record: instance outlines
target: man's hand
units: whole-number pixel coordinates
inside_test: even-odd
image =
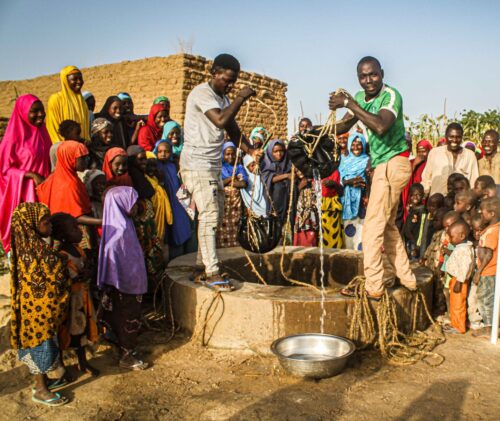
[[[247,86],[245,86],[240,90],[236,96],[239,97],[241,97],[243,100],[244,101],[248,100],[251,97],[256,96],[256,91],[251,88]]]
[[[336,110],[340,108],[346,107],[350,101],[353,101],[351,94],[341,92],[337,94],[333,93],[330,94],[329,105],[330,110]]]
[[[249,152],[250,155],[258,165],[259,161],[260,162],[263,156],[264,152],[262,149],[251,149]]]

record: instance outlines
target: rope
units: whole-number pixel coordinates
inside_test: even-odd
[[[402,333],[399,329],[396,305],[394,300],[386,289],[379,303],[374,318],[365,287],[365,276],[356,276],[347,287],[355,292],[355,299],[352,319],[348,334],[349,338],[358,343],[361,349],[373,345],[379,349],[382,356],[391,364],[400,366],[413,364],[422,360],[432,366],[440,365],[444,360],[443,356],[431,350],[445,341],[441,328],[433,319],[428,309],[424,295],[421,291],[416,291],[411,317],[411,329],[409,334]],[[425,332],[417,331],[416,326],[418,313],[422,308],[427,319],[431,324],[431,328]]]

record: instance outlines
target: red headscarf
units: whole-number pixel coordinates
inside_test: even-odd
[[[149,113],[146,125],[141,128],[138,135],[138,144],[142,147],[147,151],[152,151],[154,148],[157,141],[161,139],[162,133],[162,129],[158,128],[155,123],[155,119],[157,114],[162,111],[167,109],[164,104],[159,103],[152,106]]]
[[[422,147],[428,150],[429,151],[433,148],[432,144],[427,140],[425,139],[423,139],[417,143],[417,150],[420,147]]]
[[[128,158],[127,152],[123,149],[118,147],[113,147],[108,150],[105,155],[102,169],[106,177],[107,182],[108,186],[133,186],[132,181],[128,173],[120,176],[114,176],[112,169],[111,164],[114,159],[119,156],[123,156]]]
[[[49,176],[44,182],[37,187],[37,193],[39,200],[47,205],[52,213],[60,212],[64,212],[69,214],[76,218],[91,213],[91,203],[85,186],[78,176],[76,169],[76,164],[77,158],[85,156],[89,154],[88,149],[81,143],[74,141],[66,141],[61,143],[57,150],[57,161],[54,173]]]

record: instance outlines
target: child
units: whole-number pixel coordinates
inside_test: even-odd
[[[420,257],[423,257],[424,254],[431,241],[435,231],[433,221],[438,210],[444,207],[444,196],[440,193],[435,193],[429,197],[426,204],[427,214],[423,221],[417,242],[417,246],[419,247],[420,251]],[[443,222],[440,220],[439,225]],[[442,220],[442,214],[441,217]]]
[[[467,212],[470,216],[474,213],[477,200],[477,196],[473,190],[467,190],[465,191],[458,192],[455,196],[454,206],[454,210],[459,213],[462,217]]]
[[[449,306],[450,326],[444,327],[447,333],[466,333],[467,309],[467,304],[468,282],[472,274],[474,267],[474,252],[472,244],[468,239],[470,231],[469,225],[464,220],[460,219],[451,225],[448,232],[450,243],[455,247],[446,264],[446,273],[451,277],[449,285]]]
[[[496,187],[494,179],[491,176],[487,175],[481,175],[475,181],[473,190],[476,194],[480,201],[483,197],[488,197],[486,196],[485,195],[485,190],[490,187]]]
[[[106,152],[113,147],[113,124],[105,118],[100,117],[93,121],[91,127],[91,141],[86,142],[89,152],[89,169],[102,169]]]
[[[59,332],[59,341],[60,349],[64,350],[70,347],[76,348],[79,370],[90,374],[95,377],[99,375],[99,371],[90,365],[87,360],[85,346],[89,343],[95,343],[98,338],[98,334],[94,311],[89,289],[92,273],[85,254],[78,245],[83,237],[76,219],[67,213],[54,213],[51,218],[52,228],[52,237],[59,242],[57,247],[65,258],[72,283],[71,287],[69,308],[62,326]]]
[[[448,177],[447,184],[447,194],[445,197],[445,206],[451,210],[454,206],[454,200],[456,192],[455,189],[455,181],[458,181],[457,188],[461,191],[464,178],[468,184],[468,182],[463,175],[459,173],[453,173]]]
[[[137,341],[140,325],[142,296],[147,292],[148,284],[144,255],[138,239],[132,218],[137,214],[138,208],[137,204],[138,194],[131,186],[112,187],[106,193],[104,202],[103,231],[99,252],[97,284],[103,292],[101,303],[102,309],[101,320],[116,336],[120,350],[120,367],[135,370],[143,370],[149,366],[139,358],[136,351]]]
[[[182,150],[183,146],[183,138],[180,125],[174,121],[168,121],[163,128],[162,140],[167,140],[171,146],[172,152],[172,159],[175,164],[178,172],[179,170],[179,162],[180,154]]]
[[[424,189],[423,185],[419,183],[415,183],[410,187],[409,194],[409,208],[407,217],[403,227],[403,232],[405,240],[407,252],[410,260],[416,260],[420,258],[420,248],[417,244],[421,233],[421,227],[427,217],[427,211],[423,202],[424,196]]]
[[[323,241],[323,246],[330,248],[336,248],[341,249],[344,245],[342,217],[342,205],[340,199],[343,194],[343,189],[340,180],[340,174],[338,170],[336,170],[330,175],[322,180],[322,219]]]
[[[106,177],[107,187],[114,186],[132,186],[132,180],[128,172],[128,157],[127,153],[124,149],[117,147],[113,147],[107,151],[105,155],[102,169]]]
[[[301,172],[297,170],[298,186],[299,194],[294,226],[293,246],[316,247],[318,244],[319,220],[319,216],[317,208],[317,201],[315,192],[313,188],[311,180],[306,178]]]
[[[79,123],[75,121],[71,120],[65,120],[61,122],[58,132],[65,141],[70,140],[81,142],[83,142],[81,138],[81,127]],[[57,161],[57,150],[62,142],[55,142],[51,147],[49,152],[51,164],[52,171],[55,169]]]
[[[484,221],[481,214],[480,213],[472,216],[471,225],[471,234],[470,238],[475,248],[478,246],[481,234],[487,226]]]
[[[105,175],[102,171],[95,169],[86,171],[83,181],[87,190],[89,196],[91,200],[91,204],[92,212],[93,216],[97,218],[102,219],[103,209],[103,195],[106,188],[106,179]]]
[[[247,174],[247,187],[240,190],[243,201],[247,209],[255,215],[259,217],[263,217],[267,215],[267,196],[263,182],[260,174],[258,165],[251,156],[247,154],[243,158],[243,165]],[[255,136],[260,135],[258,132]]]
[[[482,200],[481,207],[480,206],[482,218],[487,227],[482,233],[479,242],[477,250],[477,271],[473,281],[477,286],[477,297],[478,307],[484,323],[484,328],[477,330],[474,335],[480,337],[489,337],[491,334],[491,330],[493,311],[497,258],[498,252],[498,245],[499,225],[498,218],[500,214],[500,199],[495,197]]]
[[[236,163],[237,159],[236,146],[231,142],[226,142],[223,147],[222,179],[224,186],[224,195],[225,193],[223,219],[218,228],[217,243],[217,248],[234,247],[239,245],[237,238],[238,226],[242,213],[242,202],[240,193],[240,189],[247,188],[247,175],[242,165]]]
[[[51,392],[52,388],[64,386],[67,382],[61,363],[57,335],[67,308],[69,297],[70,281],[62,256],[45,241],[51,234],[50,210],[44,204],[27,202],[19,205],[13,213],[11,227],[11,258],[10,262],[11,280],[11,332],[10,339],[12,348],[17,350],[19,359],[26,364],[34,377],[35,385],[32,396],[34,402],[50,406],[60,406],[68,403],[68,399],[60,394]],[[60,377],[51,383],[47,377],[48,372],[56,372]]]

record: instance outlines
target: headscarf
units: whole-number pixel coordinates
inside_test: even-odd
[[[64,212],[69,214],[76,218],[91,213],[91,203],[85,186],[78,176],[76,169],[76,164],[77,158],[88,155],[88,150],[85,145],[75,141],[66,141],[61,143],[57,151],[57,163],[54,172],[41,184],[37,188],[37,194],[40,201],[48,206],[52,213],[60,212]]]
[[[191,238],[191,223],[186,211],[179,201],[176,194],[180,187],[180,182],[175,164],[172,158],[167,162],[157,160],[157,166],[164,176],[164,185],[170,199],[170,203],[173,215],[173,224],[167,228],[167,237],[170,244],[177,246],[182,245]],[[170,144],[169,140],[161,139],[155,145],[154,153],[157,153],[158,147],[161,143]]]
[[[263,183],[260,175],[255,174],[248,169],[248,166],[255,160],[248,154],[243,157],[243,165],[247,175],[247,187],[240,190],[243,201],[246,207],[258,216],[267,216],[267,202]]]
[[[48,102],[46,123],[48,132],[53,143],[60,141],[64,141],[63,137],[59,134],[59,126],[62,121],[67,120],[73,120],[79,123],[81,127],[81,137],[85,140],[90,140],[90,126],[89,109],[81,93],[78,94],[72,91],[67,80],[67,76],[80,71],[76,66],[65,66],[60,73],[60,78],[62,90],[50,96]]]
[[[90,159],[89,166],[90,169],[101,169],[104,161],[104,157],[106,153],[112,147],[112,144],[106,144],[101,140],[99,136],[99,132],[107,128],[113,131],[113,125],[110,121],[105,118],[100,117],[95,119],[92,123],[91,128],[91,141],[86,144],[89,150]]]
[[[349,180],[359,176],[366,180],[366,176],[365,172],[370,157],[366,153],[366,139],[361,133],[352,133],[348,139],[348,147],[349,155],[348,155],[342,159],[339,167],[340,179],[343,184],[343,180]],[[344,185],[344,194],[341,198],[343,209],[343,220],[349,220],[358,217],[362,193],[362,188],[349,185]],[[363,148],[361,155],[357,156],[354,155],[351,150],[352,144],[355,140],[361,141]]]
[[[90,98],[91,98],[95,96],[90,92],[88,91],[84,91],[83,93],[82,91],[82,95],[85,101]]]
[[[140,199],[151,199],[155,193],[155,191],[152,185],[147,179],[145,174],[137,167],[136,162],[136,158],[140,153],[144,153],[145,151],[141,146],[137,145],[132,145],[127,148],[128,162],[128,169],[130,176],[132,180],[133,186],[138,193]]]
[[[107,120],[112,124],[113,128],[113,137],[112,144],[116,146],[121,147],[125,149],[129,146],[131,140],[128,128],[127,127],[122,114],[119,119],[114,119],[109,113],[109,108],[113,102],[119,101],[121,104],[121,99],[117,96],[109,96],[104,104],[99,113],[96,114],[96,118],[103,118]]]
[[[168,97],[164,96],[159,96],[155,98],[153,102],[153,105],[158,104],[161,102],[166,102],[170,103],[170,101]]]
[[[112,161],[118,156],[122,156],[127,157],[127,153],[124,149],[117,147],[113,147],[107,151],[105,155],[102,169],[106,177],[108,185],[113,186],[132,186],[132,180],[129,174],[127,173],[120,176],[114,176],[111,165]]]
[[[45,217],[50,216],[49,208],[39,203],[22,203],[13,211],[12,220],[11,261],[10,269],[11,275],[11,344],[14,349],[25,349],[37,347],[43,342],[56,336],[62,320],[66,313],[71,281],[68,275],[65,263],[58,252],[45,241],[38,232],[39,223]]]
[[[122,100],[128,99],[132,101],[132,97],[127,93],[125,92],[121,92],[117,94],[117,97],[121,99],[120,100],[124,101]]]
[[[133,221],[129,214],[138,199],[138,193],[131,187],[122,186],[109,189],[105,195],[102,234],[99,251],[97,284],[100,289],[107,285],[116,288],[119,292],[127,294],[140,295],[147,292],[147,276],[144,255],[138,239]]]
[[[269,136],[269,134],[267,130],[263,127],[259,126],[254,128],[251,132],[249,139],[251,145],[253,146],[254,144],[254,138],[258,138],[259,139],[264,143],[266,142]],[[260,133],[264,131],[264,134]]]
[[[86,171],[84,176],[83,178],[83,182],[85,186],[89,196],[91,199],[94,195],[94,192],[92,187],[92,183],[96,177],[101,176],[105,176],[104,172],[97,169],[91,169]]]
[[[5,252],[10,251],[10,235],[11,217],[14,210],[21,202],[37,202],[34,181],[24,176],[28,172],[34,172],[45,178],[49,176],[51,170],[49,154],[52,143],[44,123],[40,128],[33,125],[28,120],[29,110],[34,103],[39,100],[35,95],[27,94],[17,98],[3,138],[0,144],[0,234],[3,247]]]
[[[156,104],[151,107],[148,117],[147,122],[140,130],[138,136],[138,144],[144,148],[144,150],[149,151],[153,150],[156,143],[161,137],[162,133],[162,129],[158,128],[155,123],[155,118],[158,113],[162,111],[166,110],[164,104]]]
[[[234,164],[227,163],[224,159],[224,153],[227,148],[231,148],[235,149],[236,159],[235,157],[237,163],[238,157],[237,149],[234,143],[230,141],[223,143],[222,154],[222,173],[221,171],[222,180],[232,177],[234,168]],[[241,175],[244,181],[248,181],[247,173],[244,168],[241,164],[236,164],[235,177]]]
[[[166,224],[172,225],[173,219],[171,204],[168,196],[164,188],[160,184],[156,178],[145,175],[146,179],[154,189],[155,193],[151,199],[155,213],[155,220],[158,238],[163,241],[166,229]]]
[[[113,125],[110,121],[105,118],[99,117],[94,120],[91,127],[91,135],[92,137],[96,136],[99,132],[107,128],[111,129],[112,131]]]
[[[182,150],[184,141],[182,132],[181,127],[178,123],[172,120],[172,121],[167,122],[164,126],[163,130],[162,139],[168,139],[168,137],[170,133],[173,129],[178,128],[180,132],[179,139],[179,143],[178,145],[174,145],[170,142],[172,148],[172,152],[175,156],[179,157]],[[156,155],[156,148],[154,152]]]

